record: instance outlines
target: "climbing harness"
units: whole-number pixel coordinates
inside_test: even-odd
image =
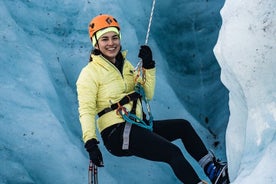
[[[128,150],[129,146],[129,137],[132,125],[133,124],[137,125],[138,126],[149,130],[152,131],[153,127],[153,117],[151,113],[149,104],[145,96],[145,93],[143,87],[138,83],[135,88],[135,92],[132,93],[124,97],[117,103],[113,104],[112,103],[110,107],[104,109],[98,113],[99,118],[100,117],[105,114],[114,110],[116,110],[116,114],[118,115],[120,114],[125,121],[125,124],[123,134],[123,140],[122,149],[124,150]],[[142,100],[145,102],[148,110],[149,119],[147,121],[146,116],[142,108],[143,117],[142,119],[136,116],[136,108],[138,100],[140,100],[141,101],[141,105],[142,107]],[[124,106],[122,106],[132,101],[133,101],[132,110],[129,112]]]
[[[90,161],[88,171],[88,184],[98,184],[98,170],[96,165],[92,163],[91,159]]]
[[[123,135],[123,139],[122,150],[128,150],[129,146],[129,138],[130,132],[132,125],[131,123],[126,122],[124,128]]]
[[[127,95],[121,99],[118,103],[112,104],[108,107],[99,112],[98,115],[100,117],[106,113],[110,112],[114,110],[121,109],[119,108],[124,109],[123,105],[124,105],[132,101],[134,101],[141,97],[141,95],[139,93],[135,92],[132,93]]]
[[[145,93],[143,87],[138,83],[135,88],[135,92],[141,95],[141,97],[140,99],[144,101],[146,103],[148,111],[149,119],[147,120],[144,112],[142,108],[143,115],[143,119],[140,118],[135,115],[136,108],[137,102],[138,99],[134,101],[133,102],[133,106],[130,112],[124,107],[120,105],[116,111],[117,115],[119,113],[125,121],[125,124],[123,134],[123,140],[122,149],[124,150],[128,150],[129,146],[129,137],[131,129],[131,128],[133,124],[138,126],[149,130],[152,131],[153,127],[153,117],[151,113],[149,104],[145,96]],[[142,106],[142,101],[141,104]]]
[[[112,104],[108,107],[99,112],[98,115],[100,117],[105,114],[114,110],[116,110],[117,115],[121,115],[125,121],[132,124],[136,124],[136,125],[147,129],[152,130],[152,125],[153,117],[150,111],[149,104],[145,96],[145,93],[143,87],[138,83],[135,87],[135,92],[132,93],[124,97],[118,102],[114,104]],[[146,115],[143,111],[143,117],[142,119],[136,116],[136,109],[137,101],[139,100],[143,100],[146,104],[148,110],[149,120],[146,119]],[[133,106],[130,112],[123,106],[129,102],[133,101]]]

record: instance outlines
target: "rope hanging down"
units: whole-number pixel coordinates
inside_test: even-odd
[[[149,44],[148,43],[148,41],[151,25],[152,19],[154,11],[155,5],[155,0],[153,0],[151,12],[148,26],[146,37],[145,41],[145,45]]]
[[[123,117],[128,121],[126,122],[131,122],[132,124],[136,124],[142,127],[147,129],[152,130],[152,125],[153,117],[152,115],[150,106],[148,101],[145,96],[143,88],[139,82],[138,81],[135,88],[136,88],[135,91],[142,95],[142,99],[146,104],[147,110],[149,117],[149,124],[148,124],[136,117],[131,117],[131,119],[126,119],[130,117],[128,117],[124,115]],[[144,83],[146,79],[145,78],[145,72],[142,67],[142,60],[140,60],[134,70],[138,72],[138,74],[136,77],[135,82],[137,82],[137,79],[141,76],[142,76],[142,83]],[[152,20],[155,6],[155,1],[157,0],[153,0],[152,4],[151,13],[150,15],[148,27],[145,41],[145,45],[149,44],[148,43],[148,39],[149,37]],[[139,121],[139,123],[131,120],[134,119],[135,119]]]
[[[150,15],[148,27],[145,41],[145,45],[149,44],[148,43],[149,36],[151,27],[152,20],[155,6],[155,1],[157,0],[153,0],[152,4],[151,13]],[[136,71],[142,71],[142,60],[140,60],[135,68]]]

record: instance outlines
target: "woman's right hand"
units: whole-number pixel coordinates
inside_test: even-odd
[[[102,154],[97,144],[99,144],[99,142],[95,139],[94,138],[89,140],[85,143],[85,147],[87,151],[89,154],[90,159],[95,165],[99,167],[103,167],[103,165],[104,167]]]

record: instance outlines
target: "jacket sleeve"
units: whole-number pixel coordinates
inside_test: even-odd
[[[151,68],[153,69],[146,69],[145,71],[146,81],[143,86],[145,91],[146,97],[149,101],[150,100],[153,98],[155,89],[156,77],[156,68]]]
[[[83,140],[85,143],[89,140],[93,138],[97,139],[96,132],[96,123],[95,119],[96,115],[96,103],[97,89],[97,84],[93,78],[92,72],[90,72],[88,66],[81,71],[81,72],[78,79],[76,84],[77,86],[77,91],[79,107],[79,119],[81,124],[82,132],[83,137],[82,135]]]

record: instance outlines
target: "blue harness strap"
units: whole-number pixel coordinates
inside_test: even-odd
[[[153,127],[153,117],[152,115],[149,107],[150,107],[145,95],[145,92],[143,88],[139,82],[135,87],[135,92],[141,95],[142,101],[141,100],[141,104],[143,100],[146,104],[149,117],[149,118],[147,121],[145,113],[143,111],[143,119],[137,117],[135,113],[137,101],[138,99],[134,101],[133,107],[131,111],[132,112],[129,112],[125,109],[119,108],[118,111],[126,122],[148,129],[152,131]]]
[[[123,133],[123,140],[122,149],[124,150],[128,150],[129,146],[129,137],[132,125],[134,124],[140,127],[147,129],[151,131],[153,130],[153,117],[150,111],[149,105],[147,99],[146,99],[144,90],[140,84],[137,84],[135,88],[135,92],[141,95],[141,96],[142,100],[146,102],[147,107],[149,116],[149,120],[147,120],[144,111],[143,112],[143,119],[140,118],[136,116],[135,111],[136,113],[136,108],[138,99],[137,99],[133,101],[133,105],[130,113],[125,107],[121,106],[117,109],[117,113],[121,113],[120,114],[126,122],[125,125]],[[141,100],[141,104],[142,106],[142,102]]]

